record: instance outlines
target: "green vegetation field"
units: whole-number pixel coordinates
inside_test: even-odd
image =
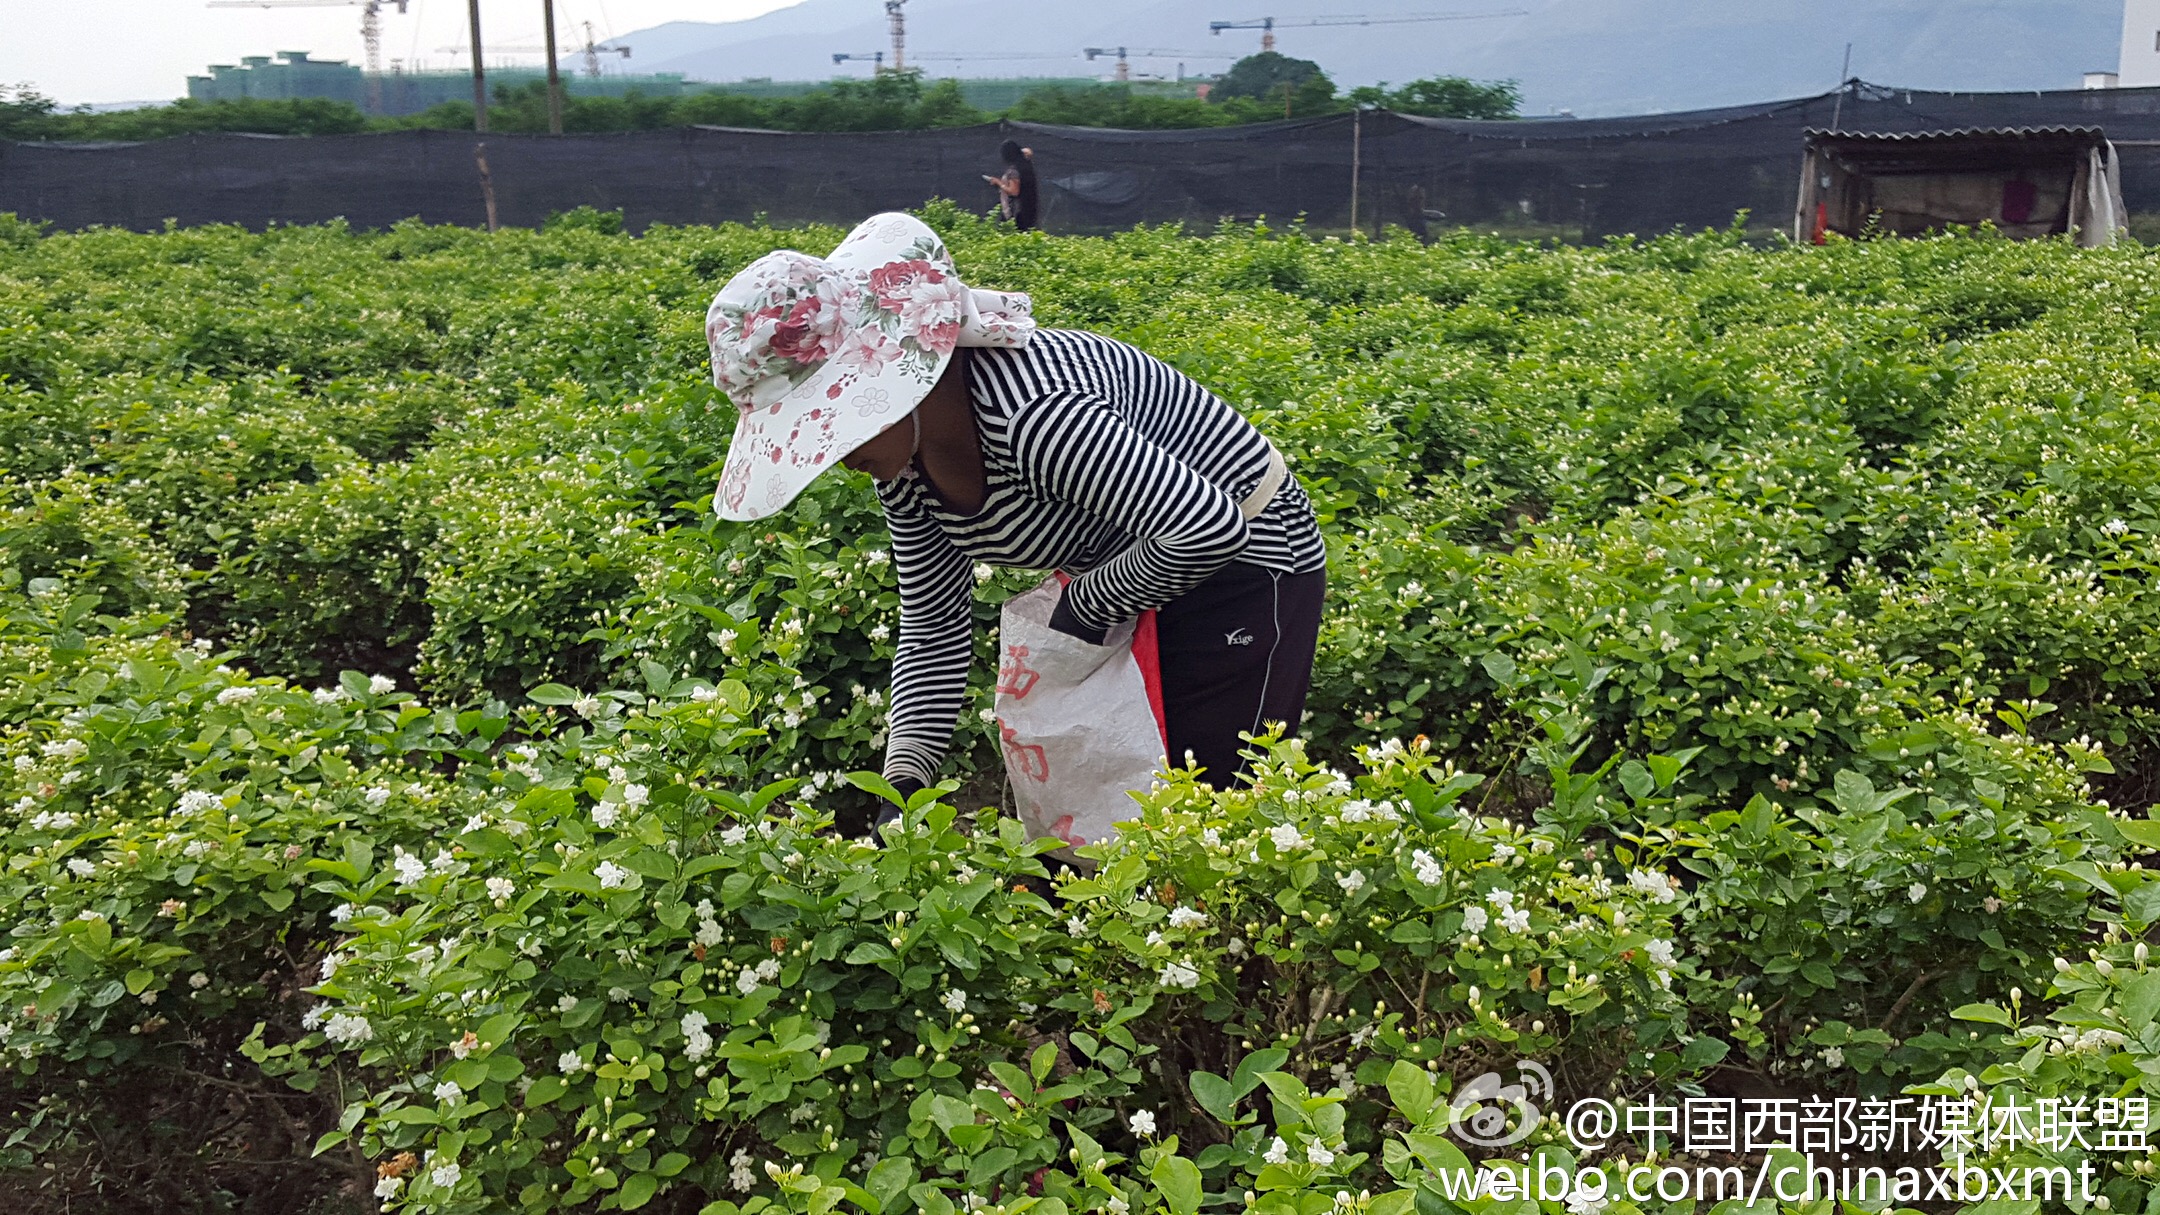
[[[0,1191],[6,1211],[1192,1212],[1673,1215],[1684,1199],[1446,1197],[1444,1176],[1468,1156],[1620,1179],[1643,1145],[1576,1151],[1553,1123],[1490,1151],[1449,1130],[1450,1106],[1476,1076],[1539,1060],[1555,1079],[1548,1112],[1580,1097],[1944,1097],[2082,1110],[2090,1147],[1997,1136],[1974,1148],[1988,1168],[2090,1164],[2100,1210],[2160,1210],[2146,1099],[2160,1091],[2160,973],[2148,967],[2160,745],[2160,265],[2149,252],[1962,237],[1759,251],[1719,232],[1573,250],[1474,237],[1345,243],[1253,228],[1086,239],[1009,234],[945,208],[930,212],[972,283],[1033,292],[1041,319],[1132,339],[1243,407],[1282,447],[1324,513],[1332,599],[1303,744],[1279,745],[1251,788],[1170,781],[1091,877],[1052,887],[998,799],[984,662],[947,786],[874,844],[861,838],[879,757],[896,585],[867,483],[835,472],[776,521],[724,524],[706,506],[732,414],[709,386],[700,326],[712,290],[767,249],[830,249],[840,230],[658,228],[632,239],[587,214],[535,231],[279,229],[49,234],[0,216]],[[1030,577],[987,577],[981,619]]]

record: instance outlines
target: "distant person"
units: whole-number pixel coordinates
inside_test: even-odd
[[[1009,139],[1001,145],[1000,153],[1007,169],[999,176],[984,175],[984,180],[998,187],[1000,194],[1000,215],[1024,231],[1037,228],[1038,202],[1037,176],[1032,161],[1032,151]]]

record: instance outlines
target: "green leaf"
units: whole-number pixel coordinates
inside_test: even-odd
[[[1190,1160],[1178,1155],[1166,1155],[1157,1161],[1150,1173],[1150,1179],[1173,1215],[1196,1215],[1202,1196],[1201,1175],[1197,1166]]]
[[[558,1099],[568,1091],[569,1086],[564,1077],[557,1075],[546,1075],[537,1079],[525,1096],[524,1102],[527,1107],[536,1107],[548,1104]]]
[[[2127,840],[2143,849],[2160,851],[2160,822],[2147,818],[2123,820],[2114,824],[2119,833]]]
[[[1388,1074],[1386,1084],[1391,1100],[1397,1109],[1414,1125],[1422,1124],[1430,1112],[1435,1100],[1435,1085],[1430,1075],[1422,1068],[1405,1060],[1396,1060]]]
[[[2009,1012],[1992,1004],[1980,1003],[1968,1003],[1952,1010],[1950,1014],[1954,1019],[1995,1024],[2009,1028],[2014,1024]]]
[[[1189,1086],[1202,1109],[1219,1121],[1227,1124],[1236,1120],[1235,1110],[1239,1097],[1228,1079],[1207,1071],[1196,1071],[1189,1077]]]
[[[1267,1048],[1250,1053],[1242,1059],[1233,1073],[1232,1084],[1235,1095],[1240,1098],[1251,1092],[1261,1084],[1261,1074],[1279,1069],[1289,1059],[1289,1051],[1282,1048]]]
[[[295,892],[288,888],[275,888],[260,892],[260,898],[273,912],[283,912],[291,906],[295,898]]]
[[[2124,1023],[2136,1033],[2160,1018],[2160,971],[2146,971],[2122,984],[2123,998],[2120,1011]]]
[[[632,1210],[643,1206],[650,1201],[658,1189],[660,1178],[649,1172],[638,1172],[625,1179],[617,1193],[617,1207],[623,1210]]]
[[[530,690],[527,694],[528,698],[538,704],[554,706],[565,706],[574,703],[581,695],[575,690],[556,683],[545,683]]]

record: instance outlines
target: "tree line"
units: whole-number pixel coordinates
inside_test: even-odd
[[[1503,119],[1517,117],[1521,91],[1513,81],[1481,82],[1446,76],[1343,91],[1313,62],[1266,51],[1241,60],[1210,87],[1207,96],[1164,96],[1122,84],[1038,88],[1005,110],[983,110],[969,103],[956,79],[928,80],[918,72],[885,72],[864,80],[838,79],[796,96],[749,96],[720,87],[680,96],[565,96],[563,130],[582,133],[648,130],[699,124],[795,131],[923,130],[1012,120],[1141,130],[1213,127],[1343,112],[1360,105],[1435,117]],[[408,129],[470,129],[474,122],[471,102],[449,102],[401,117],[371,117],[350,103],[325,99],[178,101],[166,105],[97,113],[64,107],[29,86],[0,87],[0,140],[146,140],[193,133],[238,132],[284,135],[325,135]],[[545,132],[548,128],[546,85],[536,81],[495,87],[489,107],[489,128],[507,132]]]

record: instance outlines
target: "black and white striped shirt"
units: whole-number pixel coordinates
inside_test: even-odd
[[[1326,553],[1309,500],[1294,476],[1287,478],[1264,511],[1248,524],[1238,509],[1269,468],[1268,442],[1254,426],[1200,385],[1131,345],[1083,331],[1037,330],[1023,349],[968,349],[968,374],[985,464],[985,499],[976,515],[956,514],[917,476],[878,485],[891,533],[901,598],[900,634],[894,660],[886,777],[932,783],[950,743],[965,691],[972,648],[973,564],[1072,573],[1061,613],[1088,630],[1103,630],[1184,594],[1235,559],[1292,574],[1323,569]]]

